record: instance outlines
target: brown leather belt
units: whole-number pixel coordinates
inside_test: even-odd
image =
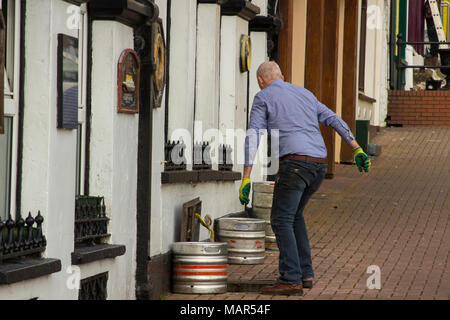
[[[281,160],[300,160],[313,162],[323,164],[328,164],[328,162],[327,158],[317,158],[308,156],[300,155],[290,154],[282,157]]]

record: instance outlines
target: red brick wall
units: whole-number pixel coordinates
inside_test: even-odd
[[[388,110],[388,125],[425,125],[429,126],[436,125],[446,126],[450,125],[450,91],[389,91]]]

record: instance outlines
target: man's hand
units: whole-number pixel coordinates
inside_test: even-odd
[[[357,166],[360,172],[364,171],[363,170],[363,168],[365,172],[369,172],[369,170],[371,166],[371,161],[367,154],[365,153],[361,147],[359,147],[353,151],[353,153],[355,160]]]
[[[239,190],[239,199],[242,205],[246,205],[250,202],[249,197],[251,186],[250,178],[243,178],[240,189]]]

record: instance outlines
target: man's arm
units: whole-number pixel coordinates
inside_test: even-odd
[[[244,166],[243,178],[250,178],[252,170],[252,166]]]
[[[245,160],[243,177],[239,191],[239,198],[242,204],[248,204],[251,185],[250,178],[253,164],[260,142],[261,130],[267,129],[267,106],[259,94],[257,94],[254,99],[250,116],[249,131],[248,129],[245,144]]]
[[[251,111],[250,116],[249,124],[245,141],[245,166],[252,166],[259,146],[261,134],[262,130],[267,129],[267,106],[264,100],[262,99],[261,94],[257,94],[254,99]]]
[[[317,108],[318,118],[319,122],[326,126],[332,127],[342,138],[344,141],[352,147],[359,147],[349,127],[338,115],[323,104],[317,100]]]
[[[349,146],[353,149],[351,150],[355,150],[359,148],[360,148],[360,146],[355,139],[353,140],[349,143]]]
[[[371,166],[371,160],[358,144],[353,135],[349,127],[338,115],[317,100],[318,116],[319,122],[325,125],[333,128],[352,149],[356,164],[360,172],[364,171],[368,173]]]

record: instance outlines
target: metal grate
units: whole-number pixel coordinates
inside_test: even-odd
[[[108,272],[100,274],[81,280],[80,283],[79,295],[78,300],[107,300],[107,290]]]
[[[232,171],[233,167],[232,154],[233,150],[231,146],[232,145],[219,145],[219,171]]]
[[[185,159],[186,146],[183,142],[177,141],[170,141],[165,144],[165,171],[175,171],[186,170],[186,157]]]
[[[106,215],[106,208],[104,202],[104,197],[80,196],[76,197],[75,216],[75,245],[79,245],[83,244],[88,245],[95,245],[105,238],[111,236],[108,232],[108,225],[109,219]]]
[[[211,147],[209,143],[210,142],[205,142],[201,143],[195,143],[194,146],[194,157],[193,170],[212,170],[211,155],[210,157]]]

